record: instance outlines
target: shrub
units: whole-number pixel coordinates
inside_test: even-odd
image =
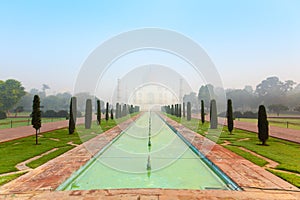
[[[7,117],[6,112],[2,111],[0,111],[0,119],[6,119]]]
[[[243,118],[243,114],[239,111],[235,111],[233,114],[233,117],[236,118]]]
[[[52,118],[53,117],[57,117],[57,113],[53,110],[49,110],[45,111],[42,115],[42,117],[47,117]]]
[[[69,113],[65,110],[61,110],[56,113],[56,117],[63,118],[68,118]]]
[[[257,116],[258,114],[251,111],[247,111],[243,113],[243,117],[246,118],[257,118]]]

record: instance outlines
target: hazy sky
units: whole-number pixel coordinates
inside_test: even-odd
[[[212,1],[189,0],[185,1],[168,0],[135,0],[104,1],[94,0],[43,0],[1,0],[0,5],[0,80],[11,78],[19,79],[27,89],[35,87],[40,89],[43,83],[48,84],[51,88],[51,92],[73,91],[73,86],[82,64],[91,52],[104,41],[122,32],[145,27],[155,27],[174,30],[191,38],[204,48],[218,70],[226,88],[240,88],[246,85],[255,86],[262,80],[269,76],[277,76],[282,80],[292,79],[300,84],[300,1],[277,0],[225,1],[220,0]]]

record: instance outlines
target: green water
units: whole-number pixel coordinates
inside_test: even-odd
[[[110,146],[104,151],[100,153],[85,166],[58,188],[58,190],[79,190],[102,189],[131,188],[159,188],[182,189],[228,189],[227,185],[167,126],[155,113],[145,113],[133,124]],[[149,140],[149,117],[151,126],[150,135],[151,147],[148,146]]]

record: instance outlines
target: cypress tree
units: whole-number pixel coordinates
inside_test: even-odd
[[[118,114],[120,119],[122,116],[122,110],[121,112],[122,108],[121,110],[121,104],[119,104],[119,109]]]
[[[171,115],[174,115],[174,105],[172,103],[171,108]]]
[[[85,118],[85,127],[86,129],[90,129],[91,128],[92,118],[92,103],[91,99],[87,99],[86,102]]]
[[[182,118],[181,117],[182,114],[181,109],[181,104],[178,104],[178,117]]]
[[[115,116],[116,119],[120,118],[119,117],[119,103],[116,103]]]
[[[183,118],[185,118],[185,102],[183,102],[183,106],[182,111],[183,109],[182,115],[183,113]]]
[[[112,120],[114,119],[113,110],[113,108],[111,108],[111,115],[110,116]]]
[[[75,125],[76,125],[77,117],[77,98],[76,97],[72,97],[72,104],[73,116]]]
[[[97,120],[99,126],[101,123],[101,107],[100,100],[97,100]]]
[[[107,122],[109,119],[109,104],[107,101],[106,106],[106,113],[105,118]]]
[[[187,102],[187,120],[190,121],[191,119],[191,103],[189,102]]]
[[[33,104],[32,109],[33,107],[32,114],[32,119],[31,123],[33,126],[33,127],[36,131],[36,144],[38,144],[38,131],[41,127],[41,118],[40,103],[40,99],[38,95],[35,95],[33,100]]]
[[[218,122],[217,115],[216,101],[214,99],[210,101],[212,102],[211,103],[210,108],[211,106],[210,113],[210,128],[213,129],[217,129]]]
[[[269,136],[269,132],[267,116],[265,107],[264,105],[260,105],[259,107],[258,116],[258,137],[259,139],[262,143],[262,145],[265,145],[267,140]]]
[[[205,121],[205,117],[204,106],[204,100],[201,100],[201,121],[203,125]]]
[[[75,109],[76,105],[76,98],[74,97],[72,97],[70,101],[70,110],[69,125],[68,130],[69,128],[69,134],[73,134],[74,133],[76,124],[75,119],[75,113],[73,113],[77,110]],[[74,100],[75,98],[75,102]]]
[[[232,100],[230,99],[228,99],[227,106],[227,122],[228,130],[230,133],[231,135],[234,127],[233,115]]]

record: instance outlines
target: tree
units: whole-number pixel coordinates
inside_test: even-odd
[[[258,94],[259,98],[261,101],[262,102],[266,102],[270,105],[271,104],[276,104],[283,103],[284,98],[288,93],[288,92],[292,90],[295,83],[294,81],[288,80],[284,82],[280,81],[278,77],[268,77],[267,79],[262,81],[256,88],[256,94]]]
[[[185,118],[185,111],[186,113],[185,108],[185,102],[183,102],[183,107],[182,108],[183,110],[182,115],[183,113],[183,118]]]
[[[259,139],[262,143],[262,145],[265,145],[267,140],[269,136],[269,130],[267,117],[266,110],[264,105],[260,105],[259,107],[258,116],[258,137]]]
[[[26,93],[24,90],[24,88],[19,81],[13,79],[9,79],[5,81],[1,81],[0,79],[0,110],[6,111],[7,112],[15,106],[19,101]]]
[[[109,119],[109,104],[107,101],[106,106],[106,113],[105,118],[107,122]]]
[[[205,101],[201,100],[201,121],[203,125],[205,121],[205,117],[204,106],[204,102]]]
[[[213,100],[211,100],[210,109],[210,128],[213,129],[217,129],[218,122],[217,115],[217,111],[216,102],[213,98]]]
[[[113,108],[111,108],[111,115],[110,116],[112,120],[114,119],[113,110]]]
[[[76,110],[77,110],[76,105],[76,97],[72,97],[70,101],[70,109],[69,124],[68,131],[69,129],[69,134],[73,134],[75,130],[76,124],[76,113],[77,115]]]
[[[300,106],[298,106],[294,108],[294,111],[296,111],[300,112]]]
[[[87,99],[86,102],[85,118],[85,129],[89,129],[91,128],[92,120],[92,101],[91,99]]]
[[[178,116],[180,119],[182,115],[181,104],[178,104]]]
[[[99,126],[101,123],[101,107],[100,100],[97,100],[97,122]]]
[[[231,135],[234,127],[233,114],[232,104],[232,100],[230,99],[228,99],[227,104],[227,122],[228,130],[230,133]]]
[[[271,104],[273,105],[269,105],[268,108],[271,112],[273,112],[277,114],[278,117],[280,113],[282,111],[287,111],[289,108],[287,106],[280,104]]]
[[[194,92],[189,93],[191,94],[185,94],[183,97],[183,102],[188,103],[186,102],[190,102],[192,107],[191,110],[199,110],[198,105],[198,98],[196,93]]]
[[[24,110],[23,106],[19,106],[14,109],[15,115],[16,117],[17,115],[17,113],[21,112],[25,111]]]
[[[47,84],[43,84],[42,86],[42,90],[45,96],[46,96],[46,90],[50,89],[50,88]]]
[[[174,105],[172,103],[171,108],[171,115],[174,115]]]
[[[36,144],[38,144],[38,130],[40,130],[41,126],[41,116],[40,103],[40,99],[38,95],[35,95],[33,100],[32,113],[32,119],[31,123],[33,126],[33,127],[36,131]]]
[[[190,121],[191,119],[191,103],[189,102],[187,102],[187,121]]]
[[[116,103],[115,117],[117,120],[119,117],[119,103]]]
[[[198,101],[203,100],[204,100],[205,105],[203,105],[207,108],[209,108],[209,101],[210,103],[211,99],[214,99],[215,98],[214,87],[213,85],[210,84],[204,85],[200,87],[198,94]]]

